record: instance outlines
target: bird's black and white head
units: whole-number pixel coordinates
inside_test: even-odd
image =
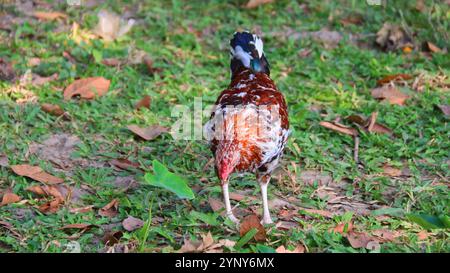
[[[230,41],[231,67],[232,76],[244,69],[250,69],[256,73],[260,72],[265,73],[268,75],[270,74],[269,64],[264,54],[263,47],[263,43],[261,39],[256,35],[246,31],[244,32],[236,32],[233,37]]]

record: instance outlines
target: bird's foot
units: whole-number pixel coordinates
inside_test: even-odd
[[[263,217],[263,220],[262,218],[261,223],[262,225],[273,224],[273,222],[270,216],[268,217]]]
[[[236,218],[233,214],[234,213],[227,213],[228,218],[233,222],[238,225],[240,223],[239,219]]]

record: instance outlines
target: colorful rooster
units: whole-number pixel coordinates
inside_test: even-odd
[[[206,136],[210,142],[212,151],[215,157],[215,166],[218,177],[221,181],[227,216],[234,222],[239,223],[239,221],[233,214],[230,203],[228,186],[230,173],[254,172],[260,185],[263,204],[263,216],[262,223],[267,224],[272,223],[268,206],[267,189],[271,174],[277,165],[282,154],[289,134],[289,125],[287,107],[282,93],[278,91],[274,83],[270,78],[269,64],[263,51],[263,42],[258,36],[247,32],[237,32],[230,42],[231,64],[231,83],[228,88],[221,93],[216,102],[212,112],[210,121],[205,125]]]

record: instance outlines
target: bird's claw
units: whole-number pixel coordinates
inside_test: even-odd
[[[274,223],[270,217],[266,218],[265,216],[261,221],[260,223],[263,225],[273,224]]]
[[[232,213],[228,213],[227,215],[230,220],[236,224],[239,225],[240,222],[239,219],[236,218]]]

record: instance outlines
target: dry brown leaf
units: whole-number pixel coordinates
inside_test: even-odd
[[[40,167],[36,166],[32,166],[27,164],[23,164],[21,165],[12,165],[11,168],[17,175],[21,176],[25,176],[33,179],[40,182],[48,184],[55,184],[62,183],[64,180],[61,178],[53,176],[43,171]]]
[[[146,54],[145,54],[142,59],[142,60],[146,67],[149,74],[150,75],[151,75],[163,72],[161,71],[163,70],[159,68],[155,68],[153,65],[153,60]]]
[[[301,208],[301,210],[303,210],[311,214],[317,214],[328,218],[332,218],[333,217],[333,213],[329,211],[314,209]]]
[[[56,213],[59,209],[62,202],[60,199],[54,199],[52,200],[47,202],[39,206],[38,209],[43,213]]]
[[[181,253],[219,253],[223,252],[223,247],[233,247],[235,244],[235,242],[227,239],[222,239],[215,243],[213,238],[210,232],[201,235],[202,239],[201,241],[192,241],[185,238],[183,246],[176,252]]]
[[[119,200],[117,199],[113,199],[112,201],[99,210],[99,214],[102,216],[109,217],[113,217],[117,215],[118,213]]]
[[[273,2],[275,1],[273,0],[249,0],[246,5],[246,8],[250,9],[255,8],[261,5],[266,4]]]
[[[376,37],[376,42],[382,49],[390,51],[401,49],[406,53],[412,51],[412,39],[402,27],[388,23],[385,23],[381,29],[377,32]]]
[[[62,55],[63,55],[63,57],[67,59],[70,62],[74,64],[78,63],[77,62],[76,59],[72,56],[70,52],[66,51],[64,51]]]
[[[47,103],[43,103],[41,106],[41,110],[49,114],[56,116],[60,116],[64,115],[65,112],[64,111],[59,105],[56,105]]]
[[[208,200],[210,206],[213,211],[215,212],[223,210],[224,206],[224,204],[219,200],[212,197],[209,197]]]
[[[378,113],[374,111],[369,118],[365,118],[364,116],[360,115],[356,115],[356,114],[346,117],[346,120],[353,122],[359,125],[367,131],[370,132],[380,133],[385,134],[392,134],[392,130],[389,128],[381,124],[376,122],[376,120]]]
[[[251,214],[253,215],[246,216],[242,221],[240,224],[240,228],[239,232],[241,237],[243,236],[252,229],[256,228],[258,231],[253,238],[257,241],[265,241],[266,239],[266,232],[263,225],[261,224],[259,219],[257,215]]]
[[[396,231],[392,231],[384,229],[380,229],[376,230],[373,230],[372,233],[373,236],[377,237],[380,242],[390,242],[395,240],[396,238],[400,236],[400,233]]]
[[[0,80],[9,81],[11,81],[15,79],[16,78],[16,74],[11,64],[4,59],[2,58],[0,58]]]
[[[60,230],[71,229],[87,229],[93,226],[92,224],[78,223],[74,224],[69,224],[64,226],[60,228]]]
[[[384,85],[394,81],[394,82],[397,81],[402,80],[400,81],[405,81],[409,80],[413,78],[411,75],[407,74],[400,73],[398,74],[388,75],[377,81],[377,84],[380,86]]]
[[[121,158],[117,159],[114,159],[110,161],[110,164],[121,169],[127,170],[130,169],[135,169],[140,167],[140,164],[135,162],[131,162],[131,161],[125,158]]]
[[[348,222],[346,223],[339,223],[333,230],[334,232],[342,234],[350,232],[353,230],[353,224],[352,222]]]
[[[350,14],[350,15],[346,17],[341,19],[340,21],[344,26],[351,25],[361,25],[364,21],[364,17],[360,14]]]
[[[35,57],[28,59],[27,64],[32,67],[37,66],[41,63],[41,59],[36,57]]]
[[[163,133],[168,132],[169,132],[169,129],[170,128],[158,125],[149,126],[151,127],[142,128],[136,125],[131,125],[127,126],[127,128],[134,133],[140,137],[146,140],[152,140],[154,139]]]
[[[398,90],[395,86],[385,85],[384,86],[373,89],[371,92],[372,97],[376,99],[386,100],[387,101],[391,104],[404,105],[405,101],[409,98],[409,95],[403,93]]]
[[[283,246],[278,247],[276,250],[277,253],[304,253],[305,251],[305,247],[301,244],[300,244],[293,250],[289,250],[287,249]]]
[[[298,222],[286,221],[277,221],[277,222],[275,227],[280,230],[291,230],[299,227],[299,223]]]
[[[64,201],[64,197],[57,187],[52,185],[46,185],[42,186],[37,185],[26,188],[26,190],[34,193],[40,195],[48,196],[52,196],[56,199],[58,199],[62,202],[63,199]]]
[[[51,12],[37,11],[33,13],[33,16],[40,20],[55,20],[60,18],[62,19],[66,19],[67,17],[67,15],[61,12]]]
[[[135,105],[135,109],[137,109],[137,110],[141,108],[148,108],[149,110],[151,102],[151,97],[148,95],[144,95],[146,96],[143,96],[141,100]]]
[[[441,53],[442,51],[442,49],[441,49],[437,46],[434,44],[430,42],[427,42],[426,44],[429,51],[433,53]]]
[[[9,162],[8,157],[4,155],[0,155],[0,167],[9,167]]]
[[[302,49],[302,50],[298,52],[298,56],[301,58],[305,58],[309,56],[313,51],[312,49]]]
[[[2,200],[0,204],[0,206],[4,206],[9,204],[19,202],[21,199],[18,195],[14,194],[11,190],[7,190],[3,195]]]
[[[347,135],[356,136],[358,135],[358,131],[356,129],[342,125],[342,124],[333,123],[333,122],[322,121],[322,122],[318,123],[322,126],[328,129],[342,133]]]
[[[75,81],[67,87],[64,91],[64,100],[68,100],[77,95],[84,99],[92,99],[98,96],[102,96],[106,94],[109,89],[110,85],[110,81],[102,77],[89,77],[91,78],[80,79]]]
[[[123,219],[122,226],[123,226],[125,230],[130,231],[130,232],[140,228],[144,225],[144,221],[140,219],[136,218],[132,216],[128,216],[124,221]]]
[[[112,246],[118,243],[123,236],[123,232],[121,231],[110,231],[105,233],[102,239],[103,243],[107,245],[108,246]]]
[[[388,165],[384,165],[383,168],[383,174],[392,177],[397,177],[402,175],[402,170]]]
[[[43,77],[37,74],[32,74],[31,80],[31,84],[36,86],[40,86],[44,84],[58,79],[59,75],[58,73],[55,73],[50,76],[46,77]]]
[[[374,241],[374,238],[373,238],[367,234],[362,232],[350,231],[352,232],[348,232],[345,236],[348,240],[350,244],[353,248],[366,248],[369,242]]]
[[[77,214],[80,213],[84,213],[92,211],[94,206],[92,205],[87,206],[78,208],[72,208],[68,211],[71,213]]]
[[[422,241],[427,239],[429,235],[429,233],[425,230],[420,231],[418,234],[417,232],[417,237],[419,241]]]
[[[117,58],[107,58],[102,60],[102,64],[106,65],[107,66],[113,66],[113,67],[121,65],[123,62],[123,61]]]
[[[448,105],[437,105],[437,106],[442,112],[446,117],[450,116],[450,106]]]

